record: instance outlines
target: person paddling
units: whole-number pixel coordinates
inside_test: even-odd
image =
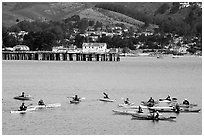
[[[157,120],[159,119],[159,112],[157,110],[154,115],[154,119]]]
[[[80,101],[80,98],[78,98],[78,95],[75,95],[73,98],[74,101]]]
[[[178,103],[176,103],[176,104],[173,108],[174,111],[178,113],[180,112],[180,107]]]
[[[148,103],[154,103],[154,100],[151,96],[150,99],[149,98]]]
[[[103,91],[104,97],[105,98],[109,99],[108,94],[104,92]]]
[[[25,93],[23,91],[22,94],[18,97],[25,97]]]
[[[143,111],[141,107],[142,106],[139,106],[138,111],[138,113],[143,113]]]
[[[40,101],[39,99],[38,105],[45,105],[44,101],[41,99]]]
[[[184,99],[183,104],[188,105],[190,104],[188,100],[186,99]]]
[[[169,94],[165,100],[167,100],[171,101],[171,98]]]
[[[27,105],[26,107],[24,103],[22,103],[22,105],[20,107],[20,111],[24,111],[27,110]]]
[[[126,98],[124,101],[124,103],[129,105],[130,104],[129,99],[130,98]]]
[[[151,114],[152,119],[154,120],[158,120],[159,116],[159,112],[154,109],[152,113]]]

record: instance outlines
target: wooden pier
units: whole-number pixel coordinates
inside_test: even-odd
[[[42,51],[6,51],[2,51],[2,59],[5,60],[37,60],[54,61],[120,61],[120,59],[119,54],[115,53],[78,53],[60,52]]]

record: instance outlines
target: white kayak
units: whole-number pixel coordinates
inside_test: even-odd
[[[135,104],[133,103],[127,104],[123,103],[122,104],[118,104],[118,107],[126,107],[133,106]]]
[[[28,112],[33,111],[36,109],[34,108],[28,108],[28,109],[24,111],[18,110],[14,110],[9,113],[18,114],[23,114]]]
[[[116,114],[125,115],[132,115],[140,112],[137,111],[125,110],[113,110],[115,109],[111,110]]]
[[[126,107],[124,104],[123,108],[128,109],[139,109],[140,106],[143,110],[144,109],[150,108],[148,106],[144,106],[142,105],[138,106],[134,105],[128,105],[130,106],[126,105]]]
[[[55,104],[50,104],[42,105],[30,106],[27,108],[34,108],[38,109],[43,108],[51,108],[60,107],[62,105],[59,103],[53,103]]]
[[[150,110],[165,111],[172,110],[175,108],[173,107],[161,107],[157,106],[159,107],[149,107]]]
[[[141,105],[139,106],[131,105],[133,106],[125,106],[122,108],[131,109],[139,109],[140,106],[142,109],[149,109],[162,110],[170,110],[174,108],[172,107],[165,107],[157,106],[153,107],[155,106],[151,107]]]
[[[99,98],[100,101],[109,102],[113,102],[117,100],[114,100],[106,98]]]

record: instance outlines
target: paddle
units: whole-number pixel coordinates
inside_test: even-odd
[[[168,117],[174,119],[177,117],[173,116]]]
[[[66,97],[69,98],[75,98],[73,97]]]

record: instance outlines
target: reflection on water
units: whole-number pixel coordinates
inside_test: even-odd
[[[202,108],[202,87],[201,83],[202,79],[202,62],[201,58],[184,58],[174,59],[167,57],[162,59],[152,58],[122,58],[120,62],[67,62],[25,61],[3,61],[2,66],[2,85],[3,89],[2,96],[3,100],[2,107],[2,133],[7,134],[20,135],[18,134],[47,135],[84,135],[88,134],[95,135],[139,135],[172,134],[177,135],[202,134],[202,113],[170,114],[177,117],[176,122],[161,121],[157,122],[147,120],[131,120],[131,116],[119,115],[113,115],[112,109],[116,109],[118,104],[123,102],[122,98],[128,97],[131,101],[139,105],[141,100],[147,100],[151,96],[155,99],[166,97],[168,95],[179,98],[180,103],[185,97],[193,103],[198,103]],[[34,100],[31,102],[26,102],[26,104],[36,104],[41,98],[47,103],[61,103],[62,107],[50,109],[44,109],[25,114],[26,115],[10,114],[9,112],[16,109],[20,106],[21,102],[13,99],[13,97],[21,93],[22,91],[33,96]],[[76,95],[87,98],[79,104],[70,104],[66,97]],[[104,91],[108,93],[111,99],[116,99],[115,103],[106,103],[98,101]]]

